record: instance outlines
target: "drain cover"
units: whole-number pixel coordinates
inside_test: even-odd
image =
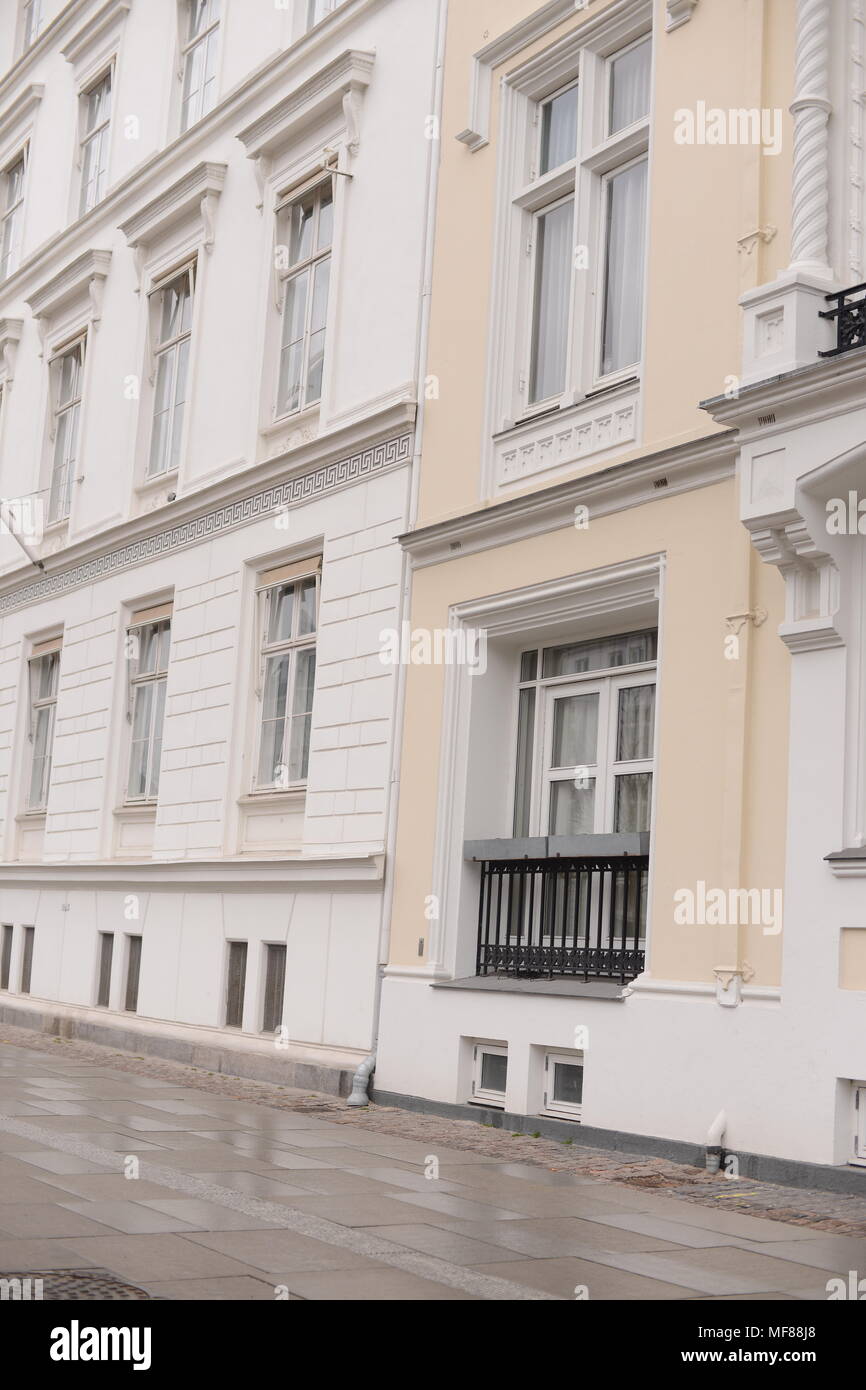
[[[125,1282],[105,1269],[89,1268],[70,1270],[30,1271],[23,1273],[5,1273],[0,1276],[0,1300],[35,1301],[39,1300],[94,1301],[119,1300],[151,1300],[151,1296],[143,1290]]]

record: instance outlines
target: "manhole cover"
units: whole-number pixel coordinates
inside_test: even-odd
[[[143,1290],[125,1282],[107,1270],[95,1268],[88,1269],[37,1271],[0,1275],[0,1300],[27,1301],[47,1300],[84,1301],[128,1300],[151,1300],[152,1296]]]

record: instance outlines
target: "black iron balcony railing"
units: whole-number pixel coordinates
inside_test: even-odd
[[[834,305],[832,309],[820,312],[819,317],[836,322],[836,346],[831,350],[819,352],[819,357],[833,357],[866,346],[866,284],[861,284],[839,292],[827,295],[826,300]]]
[[[628,982],[643,971],[649,853],[614,853],[600,852],[538,857],[475,858],[480,864],[480,881],[476,973],[529,978],[568,978]]]

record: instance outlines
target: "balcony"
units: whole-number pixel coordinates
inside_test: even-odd
[[[480,867],[476,975],[531,979],[628,982],[643,972],[649,851],[648,833],[467,842],[464,857]]]
[[[833,304],[833,308],[819,313],[819,318],[836,322],[836,345],[832,350],[818,352],[821,358],[835,357],[866,345],[866,284],[860,284],[851,288],[826,296],[826,300]]]

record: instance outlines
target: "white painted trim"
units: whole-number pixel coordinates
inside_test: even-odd
[[[374,853],[267,858],[242,857],[201,860],[93,861],[44,861],[34,864],[11,862],[0,864],[5,887],[35,885],[44,890],[73,891],[87,887],[108,890],[120,886],[137,884],[149,890],[164,888],[176,891],[184,889],[251,892],[272,889],[284,891],[313,884],[379,884],[383,876],[384,855]]]

